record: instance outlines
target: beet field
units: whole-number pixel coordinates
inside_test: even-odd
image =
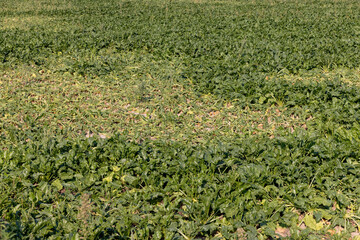
[[[131,240],[214,239],[317,239],[360,240],[360,2],[356,0],[14,0],[0,0],[0,239],[127,239]]]

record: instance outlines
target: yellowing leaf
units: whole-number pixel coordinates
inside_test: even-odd
[[[114,173],[113,172],[107,177],[103,178],[103,181],[106,182],[112,182]]]
[[[126,174],[125,176],[124,174],[121,178],[121,180],[124,184],[125,182]]]
[[[59,191],[63,189],[63,185],[61,183],[59,179],[56,179],[56,180],[52,182],[52,185],[57,188],[58,192]]]
[[[259,99],[259,104],[263,104],[266,100],[266,97],[261,96]]]
[[[321,222],[317,223],[312,214],[309,214],[305,216],[303,220],[307,227],[311,228],[312,229],[317,231],[322,229],[323,227],[323,223]]]

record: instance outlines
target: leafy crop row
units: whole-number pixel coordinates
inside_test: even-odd
[[[207,146],[190,146],[157,142],[145,142],[140,145],[124,141],[119,135],[106,140],[91,138],[83,140],[69,140],[48,138],[23,144],[0,152],[1,160],[1,219],[2,236],[12,238],[49,238],[61,237],[121,238],[136,237],[142,240],[149,237],[169,239],[187,237],[208,237],[221,236],[234,239],[242,228],[249,237],[275,237],[275,231],[279,225],[290,229],[292,237],[307,236],[313,230],[326,230],[335,226],[341,226],[355,232],[359,208],[360,154],[360,128],[357,126],[349,130],[337,130],[331,137],[325,137],[321,134],[299,131],[293,136],[271,139],[249,139],[228,144],[214,144]],[[306,221],[309,230],[298,232],[299,214],[306,214],[315,219],[313,225]]]
[[[340,66],[353,67],[359,66],[359,14],[359,6],[356,1],[327,1],[317,2],[305,0],[300,2],[287,0],[286,4],[268,1],[211,3],[201,4],[184,1],[168,2],[114,1],[100,2],[96,1],[74,2],[74,8],[63,9],[41,10],[32,13],[24,11],[17,12],[6,9],[0,12],[3,17],[42,16],[54,19],[47,25],[34,25],[30,29],[14,28],[2,28],[0,36],[0,63],[6,66],[32,62],[39,66],[52,67],[59,71],[67,71],[88,74],[102,75],[118,69],[118,59],[113,59],[102,50],[111,49],[117,52],[133,51],[153,54],[161,59],[177,59],[185,63],[184,77],[191,78],[199,82],[209,82],[209,89],[220,80],[225,86],[242,74],[257,72],[275,73],[281,71],[297,72],[302,69],[306,70],[324,67],[336,67]],[[57,60],[64,64],[66,68],[59,68]],[[70,57],[62,60],[58,54]],[[95,55],[103,58],[94,59]]]

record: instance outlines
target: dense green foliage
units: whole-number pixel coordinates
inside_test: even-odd
[[[274,237],[277,224],[290,228],[292,237],[309,237],[310,230],[297,233],[298,215],[296,211],[307,212],[312,211],[317,221],[323,218],[331,221],[333,227],[337,225],[347,227],[351,232],[356,229],[349,223],[356,219],[359,203],[360,159],[360,127],[348,131],[338,130],[331,137],[325,138],[315,133],[308,134],[304,131],[297,132],[294,136],[272,139],[249,139],[228,144],[217,144],[196,147],[156,142],[137,144],[125,142],[118,136],[105,140],[91,138],[86,140],[70,141],[46,138],[21,145],[2,152],[1,171],[1,213],[7,237],[18,238],[29,236],[36,238],[63,236],[69,237],[77,235],[100,238],[137,236],[140,240],[150,236],[167,239],[187,237],[210,237],[217,234],[226,238],[235,238],[237,229],[245,228],[250,238],[257,235],[256,226],[261,228],[261,235]]]
[[[64,0],[48,1],[0,1],[0,96],[0,238],[11,239],[179,239],[257,239],[270,239],[278,237],[297,239],[340,238],[359,237],[360,223],[360,125],[360,91],[357,83],[347,79],[348,75],[336,74],[337,69],[348,69],[359,80],[360,51],[360,4],[354,0],[329,0],[181,1]],[[92,135],[98,129],[107,131],[107,135]],[[197,132],[202,123],[209,134]],[[167,131],[174,142],[161,136]],[[191,139],[198,134],[203,141]],[[206,118],[214,119],[209,125]]]
[[[251,1],[211,2],[197,3],[185,1],[94,1],[73,1],[67,6],[63,0],[55,3],[38,2],[40,9],[36,9],[36,4],[32,11],[25,9],[14,11],[11,3],[1,3],[6,6],[0,13],[2,17],[10,18],[14,17],[18,18],[32,16],[49,20],[41,25],[32,24],[29,28],[6,27],[1,29],[0,42],[0,63],[8,65],[32,62],[38,66],[52,67],[56,70],[101,75],[112,71],[121,70],[122,65],[121,56],[106,55],[106,50],[112,50],[118,53],[127,52],[136,52],[140,54],[151,54],[160,59],[167,59],[184,62],[184,72],[182,77],[191,78],[211,91],[218,84],[231,84],[234,79],[241,78],[241,74],[258,72],[271,73],[282,71],[297,72],[302,69],[306,70],[325,67],[358,67],[360,62],[359,41],[360,17],[358,13],[360,9],[358,2],[350,0],[344,1]],[[63,65],[58,65],[60,59]]]

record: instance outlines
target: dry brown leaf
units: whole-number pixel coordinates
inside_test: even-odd
[[[337,202],[335,200],[331,209],[334,211],[336,210]]]
[[[334,229],[337,234],[341,234],[341,232],[345,229],[343,227],[339,226],[335,226],[335,228]]]
[[[356,232],[352,232],[351,234],[351,238],[353,238],[353,239],[360,236],[360,234],[357,230]]]
[[[332,236],[337,232],[335,231],[336,230],[330,229],[326,231],[332,235],[330,236]]]
[[[90,131],[87,131],[86,136],[88,138],[92,137],[92,136],[95,134]]]
[[[212,111],[214,112],[209,112],[209,116],[211,117],[215,117],[221,112],[217,111]]]
[[[226,104],[226,108],[233,108],[234,107],[230,102]]]
[[[307,228],[306,227],[305,223],[300,223],[302,224],[298,227],[303,230]]]
[[[287,228],[278,227],[277,229],[276,227],[275,233],[281,236],[282,237],[289,237],[291,236],[290,231],[290,230],[291,229]]]
[[[237,236],[239,239],[239,240],[243,240],[247,239],[247,235],[245,230],[242,228],[237,228],[236,232]]]
[[[103,139],[109,138],[110,137],[105,134],[99,133],[99,137]]]

